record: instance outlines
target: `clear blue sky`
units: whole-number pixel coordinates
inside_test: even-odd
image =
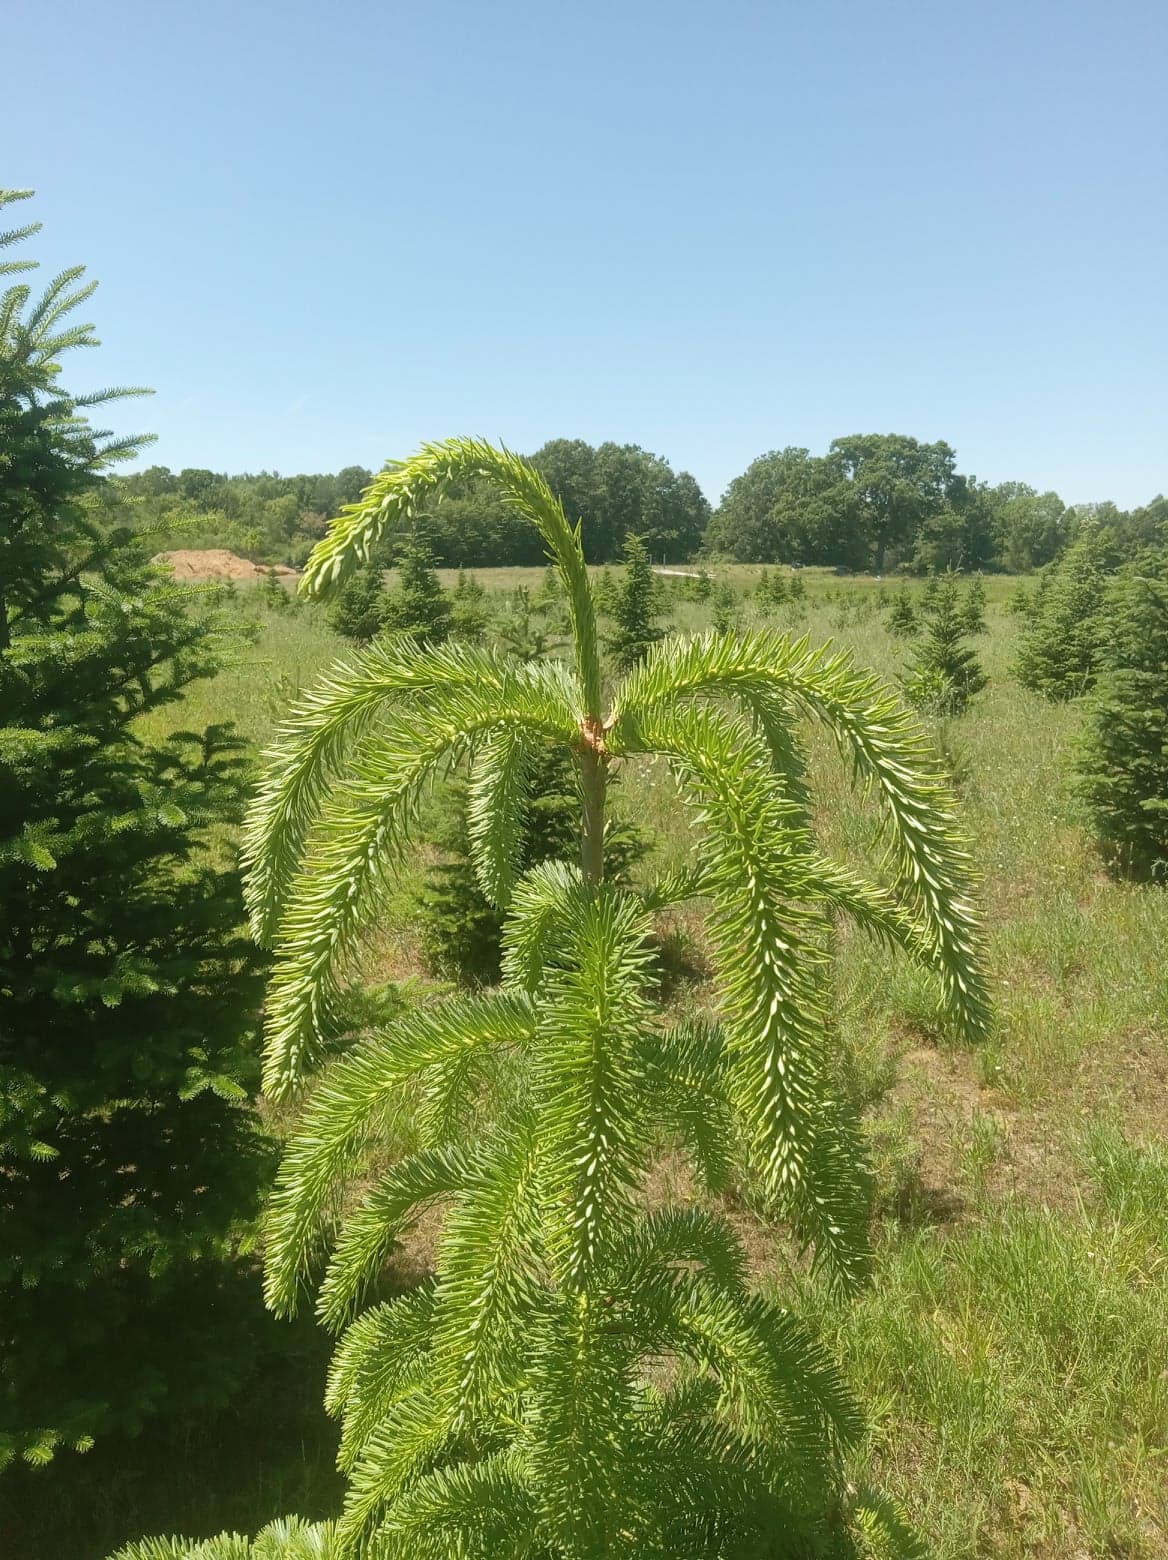
[[[70,380],[148,383],[158,394],[120,417],[160,435],[151,460],[229,470],[325,470],[406,453],[423,438],[476,432],[528,452],[555,435],[639,443],[694,473],[712,500],[762,450],[864,431],[897,431],[954,444],[963,471],[1055,488],[1067,499],[1141,503],[1168,486],[1168,12],[1165,0],[961,0],[763,0],[423,3],[124,0],[6,0],[4,27],[4,183],[37,188],[45,266],[83,260],[103,285],[91,306],[104,346]]]

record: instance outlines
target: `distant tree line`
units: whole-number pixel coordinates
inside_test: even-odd
[[[1022,483],[1010,483],[993,488],[957,471],[955,450],[941,440],[927,445],[905,435],[858,435],[834,440],[824,456],[814,456],[805,448],[789,447],[763,455],[730,484],[707,536],[707,546],[738,561],[830,566],[881,574],[899,568],[921,573],[984,569],[1029,570],[1051,561],[1067,543],[1071,517],[1056,493],[1039,494]]]
[[[925,443],[898,433],[837,438],[822,456],[794,446],[762,455],[731,483],[715,513],[692,476],[637,446],[556,438],[530,457],[574,519],[581,519],[588,563],[619,562],[628,536],[639,538],[653,562],[680,563],[702,554],[748,563],[826,566],[855,571],[941,574],[949,570],[1026,572],[1051,565],[1074,542],[1086,520],[1139,530],[1145,510],[1127,516],[1110,504],[1067,507],[1056,492],[1040,493],[1023,482],[988,484],[957,470],[955,450],[945,442]],[[206,470],[154,467],[123,479],[124,493],[134,500],[139,527],[165,534],[169,545],[224,546],[261,561],[300,565],[340,508],[357,500],[373,473],[353,465],[333,475],[220,475]],[[416,529],[438,565],[450,567],[534,566],[545,562],[540,544],[483,481],[468,481],[452,485],[419,518]],[[414,538],[399,536],[377,561],[388,567]]]
[[[263,561],[300,565],[341,506],[357,500],[373,473],[354,465],[336,474],[283,477],[272,474],[225,476],[194,468],[175,473],[158,466],[122,479],[126,494],[135,500],[139,526],[171,533],[181,528],[181,546],[223,546]],[[654,561],[678,562],[692,557],[700,548],[711,517],[710,507],[692,475],[674,472],[666,461],[636,446],[607,443],[594,447],[581,440],[557,439],[546,444],[531,458],[573,516],[584,520],[583,540],[589,563],[618,561],[628,535],[639,537]],[[486,484],[472,481],[451,486],[418,522],[426,544],[439,567],[530,566],[545,562],[542,544]],[[399,537],[379,561],[389,566],[411,537]]]
[[[327,529],[328,521],[346,504],[357,501],[373,474],[361,466],[346,467],[336,474],[281,476],[274,473],[227,475],[200,468],[186,468],[176,473],[160,465],[119,478],[122,494],[132,502],[136,529],[157,535],[159,547],[223,547],[259,561],[300,566]]]

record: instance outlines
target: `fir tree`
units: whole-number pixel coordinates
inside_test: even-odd
[[[382,630],[410,635],[421,644],[441,644],[450,636],[453,616],[451,604],[438,579],[432,554],[424,544],[414,540],[400,554],[397,588],[387,595],[381,622]]]
[[[984,580],[979,572],[970,583],[962,610],[962,622],[966,633],[971,635],[984,634],[987,628],[985,613],[988,599]]]
[[[783,574],[777,570],[772,575],[765,567],[760,573],[754,592],[755,598],[759,611],[765,614],[780,607],[787,598],[787,583]]]
[[[541,659],[562,647],[565,642],[561,629],[558,610],[555,625],[550,624],[546,612],[533,603],[529,590],[522,585],[509,594],[507,611],[498,624],[499,643],[506,652],[522,662],[531,662]]]
[[[662,641],[617,688],[606,713],[595,611],[578,534],[536,470],[475,440],[450,440],[387,468],[314,553],[304,580],[309,592],[336,580],[385,528],[406,527],[429,491],[471,473],[490,478],[538,529],[564,581],[573,630],[570,661],[518,665],[482,649],[383,640],[327,678],[287,721],[250,817],[248,897],[256,933],[275,945],[265,1078],[278,1098],[294,1093],[317,1064],[344,967],[376,920],[383,876],[407,849],[419,794],[463,755],[471,761],[469,836],[483,890],[506,912],[503,989],[433,1005],[362,1041],[324,1075],[289,1146],[267,1224],[268,1294],[277,1310],[291,1310],[326,1247],[319,1313],[342,1332],[328,1398],[343,1420],[341,1459],[353,1482],[335,1536],[337,1555],[704,1556],[731,1554],[774,1537],[810,1547],[831,1525],[881,1526],[880,1505],[850,1512],[841,1454],[861,1432],[856,1410],[825,1351],[791,1315],[748,1287],[743,1250],[727,1222],[696,1207],[647,1213],[637,1194],[661,1140],[683,1143],[696,1179],[716,1189],[742,1164],[764,1205],[798,1234],[825,1280],[850,1289],[867,1264],[867,1183],[854,1116],[832,1087],[824,939],[844,913],[935,970],[954,1022],[972,1039],[988,1019],[968,896],[967,859],[917,725],[887,692],[840,657],[767,633]],[[655,755],[674,765],[694,809],[693,866],[638,895],[607,880],[604,824],[609,768]],[[824,720],[884,806],[889,881],[879,888],[823,857],[813,836],[798,717]],[[654,1008],[649,944],[655,911],[691,898],[708,907],[719,1019],[675,1023]],[[570,754],[580,793],[579,856],[516,875],[530,755],[546,745]],[[400,1232],[430,1203],[445,1209],[433,1281],[378,1303],[370,1289]],[[337,1225],[333,1218],[389,1110],[406,1097],[416,1102],[416,1149],[381,1170]]]
[[[888,626],[891,633],[898,637],[915,637],[919,632],[920,628],[912,594],[907,584],[902,584],[893,601],[888,613]]]
[[[725,582],[715,590],[712,601],[712,627],[716,633],[729,633],[735,631],[740,625],[739,603],[737,594],[730,582]]]
[[[296,606],[295,598],[290,596],[275,568],[270,568],[264,571],[261,589],[261,598],[265,606],[274,611],[285,614]]]
[[[217,663],[215,624],[189,610],[191,592],[149,565],[130,532],[110,524],[106,468],[136,447],[92,430],[85,412],[107,396],[71,397],[60,385],[60,357],[72,346],[96,344],[91,327],[67,319],[89,292],[78,267],[57,278],[37,302],[21,283],[0,294],[0,1044],[0,1454],[42,1462],[62,1443],[79,1446],[110,1430],[134,1431],[151,1412],[228,1397],[243,1378],[252,1343],[244,1326],[233,1337],[223,1326],[240,1275],[222,1262],[255,1213],[268,1159],[248,1098],[256,1082],[261,964],[243,935],[239,877],[213,864],[208,836],[241,811],[244,776],[239,744],[224,727],[149,742],[136,728],[140,716],[160,710]]]
[[[684,591],[686,598],[700,604],[706,603],[710,598],[713,592],[713,582],[707,570],[703,566],[695,576],[684,581]]]
[[[1107,584],[1105,561],[1098,537],[1090,531],[1076,541],[1057,563],[1042,576],[1019,646],[1015,670],[1021,684],[1053,701],[1069,700],[1088,692],[1095,680],[1099,617]]]
[[[536,607],[550,617],[559,614],[564,609],[564,594],[555,570],[549,566],[544,572],[535,600]]]
[[[619,588],[611,569],[605,565],[594,577],[593,591],[597,610],[606,615],[611,615],[615,608],[619,593]]]
[[[958,715],[965,710],[971,698],[986,686],[986,678],[975,652],[964,643],[966,633],[955,576],[947,576],[938,582],[930,604],[925,607],[925,631],[905,691],[912,702],[937,714]]]
[[[480,642],[485,635],[491,619],[486,602],[486,591],[474,574],[467,574],[460,568],[451,602],[451,637],[472,642]]]
[[[806,585],[800,572],[794,572],[790,577],[787,586],[787,592],[792,603],[799,605],[804,604],[806,597]]]
[[[1035,599],[1024,580],[1019,580],[1012,593],[1007,604],[1007,609],[1010,614],[1023,620],[1028,620],[1032,617],[1035,607]]]
[[[1086,725],[1077,758],[1078,783],[1101,847],[1118,869],[1134,875],[1168,880],[1168,551],[1150,552],[1124,568],[1109,586],[1099,617],[1096,685],[1088,705]]]
[[[384,620],[388,598],[384,583],[384,573],[380,567],[370,565],[354,573],[339,591],[329,618],[330,625],[336,633],[359,644],[367,643],[379,632]]]
[[[649,649],[662,635],[662,630],[654,624],[655,608],[655,583],[647,550],[641,538],[631,534],[626,537],[624,548],[626,571],[613,608],[616,627],[610,641],[610,649],[616,666],[622,671],[630,669],[641,661]]]

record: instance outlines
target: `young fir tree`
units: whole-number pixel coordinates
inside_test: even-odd
[[[129,531],[109,526],[105,469],[136,446],[93,430],[85,413],[110,395],[70,396],[59,379],[65,351],[95,342],[92,328],[69,317],[90,292],[76,267],[60,275],[38,299],[20,282],[0,294],[0,1054],[0,1457],[44,1461],[62,1443],[79,1446],[110,1430],[135,1431],[151,1413],[227,1398],[238,1386],[252,1345],[245,1328],[230,1334],[227,1311],[241,1295],[238,1272],[223,1261],[253,1216],[270,1165],[248,1099],[257,1081],[261,962],[245,937],[239,876],[214,864],[208,833],[242,811],[241,746],[224,727],[148,741],[137,724],[216,667],[215,626],[189,611],[189,592],[149,565]]]
[[[396,588],[386,598],[381,625],[385,631],[410,635],[421,644],[441,644],[450,636],[453,616],[450,599],[443,590],[435,569],[433,554],[425,544],[414,538],[403,550],[399,558],[399,574]]]
[[[1007,602],[1007,610],[1010,614],[1023,620],[1028,620],[1033,615],[1034,607],[1034,597],[1024,581],[1020,579]]]
[[[987,631],[986,612],[988,598],[984,580],[979,572],[970,583],[962,609],[962,622],[967,634],[974,635],[983,634]]]
[[[713,581],[705,567],[699,569],[696,576],[685,581],[685,593],[687,598],[702,605],[709,600],[713,592]]]
[[[548,567],[544,572],[539,589],[535,597],[535,606],[550,618],[562,615],[566,612],[566,604],[562,587],[554,568]]]
[[[787,599],[789,591],[788,578],[777,569],[769,580],[767,590],[764,597],[760,587],[759,593],[764,605],[771,610],[776,610],[782,606]]]
[[[1056,702],[1073,699],[1089,691],[1095,681],[1099,618],[1107,585],[1105,562],[1097,536],[1088,530],[1041,578],[1019,647],[1014,671],[1022,685]]]
[[[460,569],[451,601],[450,635],[454,638],[479,643],[486,634],[490,621],[490,616],[486,602],[486,591],[473,573],[469,575]]]
[[[662,637],[663,630],[654,624],[656,609],[656,589],[648,552],[641,538],[631,534],[626,537],[624,547],[625,575],[617,595],[613,611],[616,626],[609,645],[615,665],[620,671],[628,671],[642,660],[652,645]]]
[[[385,616],[388,594],[385,589],[383,570],[378,566],[369,565],[353,573],[338,593],[328,620],[334,632],[359,644],[369,643],[380,630]]]
[[[606,615],[611,615],[615,607],[619,593],[619,587],[611,569],[605,565],[593,578],[593,591],[596,610]]]
[[[522,662],[529,662],[541,659],[562,648],[566,641],[561,630],[559,608],[553,608],[551,621],[547,610],[533,602],[529,590],[521,585],[509,594],[506,611],[497,624],[499,643],[506,652]]]
[[[841,1457],[862,1431],[857,1411],[826,1352],[791,1314],[749,1286],[743,1249],[727,1221],[697,1206],[650,1210],[638,1195],[660,1143],[679,1144],[699,1184],[717,1189],[741,1171],[807,1250],[823,1279],[848,1291],[867,1267],[867,1183],[855,1117],[831,1084],[827,954],[831,923],[842,913],[934,970],[956,1025],[976,1037],[988,1021],[964,850],[918,726],[891,695],[841,657],[770,632],[662,641],[605,701],[595,613],[578,532],[534,468],[481,442],[451,439],[387,469],[312,555],[306,588],[325,588],[440,484],[476,472],[537,526],[563,580],[572,621],[571,660],[520,665],[477,647],[379,640],[353,664],[336,669],[287,721],[250,817],[249,899],[256,932],[275,947],[265,1079],[277,1098],[295,1093],[318,1062],[346,962],[376,923],[381,883],[408,847],[418,794],[462,755],[472,762],[470,838],[482,886],[506,912],[504,984],[497,992],[436,1003],[367,1038],[324,1073],[289,1144],[267,1227],[268,1295],[281,1313],[297,1306],[306,1278],[319,1283],[319,1314],[341,1332],[327,1398],[344,1423],[340,1457],[352,1485],[328,1551],[335,1556],[730,1557],[769,1545],[792,1555],[826,1550],[829,1529],[866,1526],[898,1553],[888,1509],[846,1490]],[[608,881],[604,828],[610,766],[633,769],[658,754],[673,764],[694,809],[693,865],[640,895]],[[804,715],[825,722],[883,807],[890,878],[880,887],[824,857],[814,837],[800,737]],[[719,1016],[675,1023],[655,1008],[650,941],[656,911],[692,898],[708,917]],[[576,856],[516,875],[519,825],[533,752],[551,746],[571,757],[581,821]],[[403,1296],[378,1300],[374,1286],[385,1258],[421,1210],[443,1209],[433,1276]],[[338,1196],[408,1100],[415,1148],[376,1174],[354,1206]],[[504,1058],[506,1088],[483,1091]]]
[[[294,609],[297,604],[295,598],[290,596],[275,568],[269,568],[264,571],[262,584],[260,588],[262,603],[271,610],[280,613],[285,613]]]
[[[735,631],[740,625],[739,599],[733,587],[729,582],[725,582],[714,591],[712,602],[712,627],[716,633],[729,633]]]
[[[1099,617],[1097,681],[1088,705],[1086,726],[1077,757],[1077,781],[1102,848],[1118,869],[1137,876],[1168,879],[1168,549],[1147,553],[1125,568],[1110,584]]]
[[[906,692],[912,703],[941,715],[960,715],[972,698],[986,686],[986,676],[975,653],[965,642],[966,630],[955,577],[948,575],[939,580],[930,605],[924,607],[925,624],[924,635],[916,654]]]
[[[787,584],[784,575],[778,570],[772,575],[765,567],[760,573],[753,592],[754,599],[758,613],[765,616],[780,607],[787,600]]]
[[[887,620],[889,631],[897,637],[915,637],[920,630],[917,612],[914,606],[912,593],[907,584],[902,584],[889,609]]]

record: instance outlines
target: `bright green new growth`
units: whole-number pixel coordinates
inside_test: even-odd
[[[292,1518],[278,1520],[265,1527],[252,1541],[239,1534],[225,1533],[203,1541],[169,1538],[144,1540],[130,1544],[119,1551],[113,1560],[339,1560],[333,1523],[310,1524]]]
[[[743,1251],[728,1225],[698,1208],[646,1212],[639,1194],[658,1143],[679,1143],[701,1185],[718,1190],[745,1170],[833,1284],[854,1287],[866,1268],[866,1181],[855,1119],[832,1088],[826,1033],[826,930],[840,912],[937,972],[955,1027],[976,1040],[988,1024],[966,855],[918,727],[891,694],[840,657],[773,633],[717,634],[656,644],[605,705],[593,602],[578,534],[541,478],[519,458],[474,441],[451,440],[385,469],[312,555],[304,582],[310,592],[338,582],[445,482],[484,477],[538,527],[567,594],[575,662],[518,665],[472,647],[381,643],[331,673],[287,721],[250,818],[249,901],[255,933],[274,947],[266,1077],[273,1094],[293,1093],[319,1058],[346,966],[376,917],[381,887],[406,847],[418,797],[462,758],[472,763],[471,847],[483,889],[508,912],[502,989],[434,1005],[365,1040],[323,1074],[290,1145],[273,1200],[268,1232],[268,1301],[285,1314],[319,1274],[321,1317],[342,1331],[327,1402],[344,1420],[341,1460],[352,1485],[335,1537],[336,1555],[731,1556],[777,1531],[810,1542],[842,1499],[840,1456],[861,1431],[857,1412],[822,1349],[786,1311],[748,1292]],[[639,896],[604,881],[604,792],[610,764],[665,754],[695,807],[694,869]],[[814,842],[797,719],[824,721],[883,813],[888,881],[873,885],[821,857]],[[707,906],[721,1021],[670,1026],[655,1012],[651,913],[684,898]],[[550,742],[573,755],[583,821],[579,863],[546,863],[516,880],[528,752]],[[433,1278],[407,1295],[367,1306],[394,1245],[428,1206],[445,1212]],[[413,1121],[411,1147],[338,1224],[338,1197],[405,1105]],[[872,1502],[853,1513],[855,1530],[901,1554],[895,1514]]]

